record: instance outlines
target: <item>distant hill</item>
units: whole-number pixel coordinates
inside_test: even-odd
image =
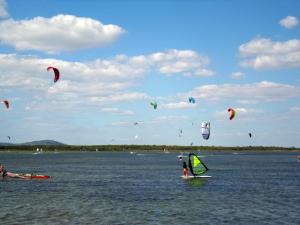
[[[20,144],[21,145],[56,145],[54,146],[61,145],[66,145],[64,144],[63,143],[52,140],[38,140],[40,141],[36,141],[28,142]]]
[[[0,146],[12,146],[13,144],[12,143],[0,142]]]
[[[59,146],[66,145],[62,143],[57,141],[51,140],[38,140],[40,141],[36,141],[21,143],[15,143],[17,144],[11,143],[0,143],[0,146],[7,146],[22,145],[35,146],[40,145],[55,146]]]

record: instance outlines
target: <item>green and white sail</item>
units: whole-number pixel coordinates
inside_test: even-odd
[[[203,174],[208,170],[207,166],[203,163],[197,155],[193,153],[189,153],[189,159],[188,164],[190,171],[193,176],[201,175]]]

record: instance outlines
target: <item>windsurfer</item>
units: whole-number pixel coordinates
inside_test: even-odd
[[[183,173],[186,178],[188,175],[188,169],[187,165],[185,161],[183,161]]]
[[[4,177],[7,176],[7,172],[4,166],[0,163],[0,176]]]
[[[179,159],[182,163],[183,171],[183,176],[187,177],[188,175],[188,168],[186,163],[182,158],[181,156]]]

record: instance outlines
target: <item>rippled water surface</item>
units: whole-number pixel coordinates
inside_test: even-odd
[[[0,162],[4,163],[8,171],[15,172],[32,172],[50,175],[51,179],[42,181],[36,180],[28,180],[6,179],[0,182],[1,199],[0,204],[0,224],[180,224],[295,224],[300,225],[300,163],[296,161],[298,153],[235,153],[205,152],[201,153],[203,160],[211,170],[207,174],[213,176],[210,180],[196,180],[188,182],[179,178],[182,172],[181,167],[176,157],[178,153],[169,154],[145,152],[138,154],[131,154],[127,152],[79,152],[77,153],[46,153],[35,155],[31,153],[0,153]]]

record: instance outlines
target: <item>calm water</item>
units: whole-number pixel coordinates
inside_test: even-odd
[[[52,179],[43,181],[33,180],[8,180],[0,181],[1,198],[0,203],[0,224],[131,224],[268,224],[300,224],[300,164],[295,157],[300,153],[240,153],[242,154],[204,152],[202,158],[211,170],[207,174],[214,177],[208,180],[196,180],[192,182],[183,181],[180,177],[182,171],[176,157],[179,153],[144,153],[140,155],[134,155],[124,152],[115,153],[101,152],[79,152],[77,153],[46,153],[35,155],[28,153],[0,153],[0,161],[6,165],[8,171],[17,172],[38,172],[42,174],[52,175]]]

